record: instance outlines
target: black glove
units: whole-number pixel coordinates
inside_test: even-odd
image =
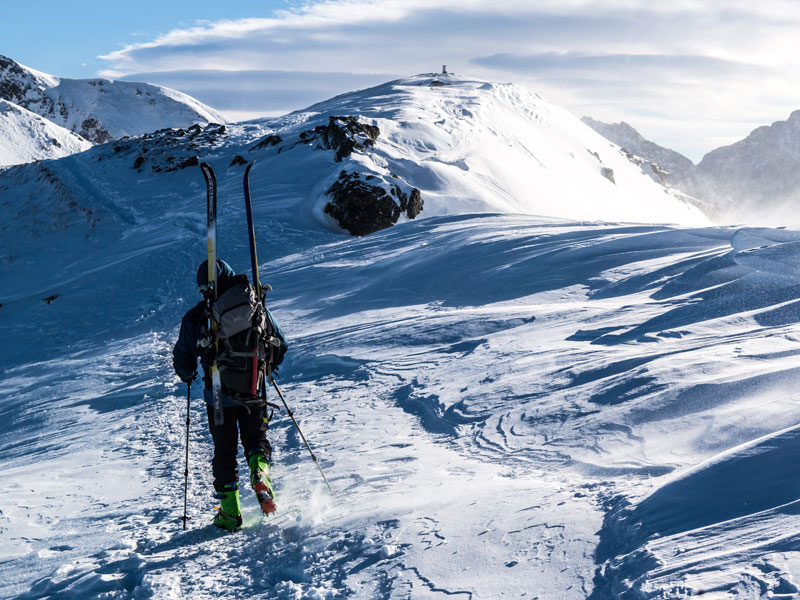
[[[191,385],[193,381],[194,382],[198,375],[197,371],[194,371],[190,376],[186,377],[181,377],[181,382]]]

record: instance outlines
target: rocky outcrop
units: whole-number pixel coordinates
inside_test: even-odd
[[[381,133],[377,126],[361,123],[354,116],[330,116],[327,125],[320,125],[308,130],[300,132],[295,140],[288,140],[288,147],[293,148],[299,146],[311,146],[320,150],[332,150],[336,152],[335,161],[340,162],[349,156],[355,151],[364,151],[373,146]],[[249,149],[250,152],[276,146],[284,142],[283,138],[276,134],[270,134]],[[284,146],[279,146],[278,153],[284,151]]]
[[[113,144],[112,149],[114,154],[135,156],[132,168],[142,171],[147,168],[154,173],[175,171],[199,165],[197,155],[205,155],[226,141],[226,126],[218,124],[210,124],[204,127],[195,124],[187,129],[164,129],[135,138],[124,138]],[[98,160],[102,160],[104,153],[99,151],[96,155]]]
[[[351,235],[362,236],[393,226],[404,213],[411,220],[419,215],[423,208],[423,201],[419,190],[415,187],[404,190],[400,183],[388,181],[382,177],[371,173],[350,172],[342,171],[338,179],[326,193],[332,198],[325,207],[325,212],[335,219],[343,229],[347,230]]]
[[[344,169],[325,194],[331,198],[323,210],[352,235],[363,236],[390,227],[403,217],[414,220],[424,208],[420,191],[405,183],[396,175],[371,171],[363,164],[357,164],[356,170]],[[333,151],[335,162],[343,162],[355,152],[366,153],[373,147],[380,135],[379,126],[359,122],[354,116],[329,116],[327,124],[316,126],[285,138],[273,133],[265,137],[249,148],[249,152],[275,149],[276,154],[305,149]]]
[[[94,143],[99,144],[105,143],[114,139],[107,130],[103,127],[101,122],[97,118],[91,117],[82,121],[79,131],[77,133],[86,139]]]
[[[280,135],[269,135],[260,141],[249,149],[249,152],[255,151],[270,147],[277,145],[283,141]]]
[[[328,126],[317,126],[312,130],[300,133],[300,143],[310,143],[318,139],[320,148],[336,151],[335,160],[339,162],[351,155],[354,150],[363,151],[372,146],[380,135],[380,129],[376,126],[361,123],[353,116],[330,116]]]

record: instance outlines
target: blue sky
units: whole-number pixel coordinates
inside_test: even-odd
[[[641,0],[380,0],[159,1],[143,0],[137,3],[90,0],[74,2],[4,2],[0,33],[0,53],[41,71],[64,77],[106,77],[148,81],[185,91],[235,119],[278,114],[303,107],[339,93],[376,84],[394,77],[437,70],[447,63],[449,70],[495,81],[510,81],[530,88],[574,113],[605,121],[626,120],[648,138],[679,151],[698,161],[707,150],[742,139],[755,127],[783,119],[800,106],[800,54],[797,50],[797,33],[800,29],[800,4],[793,0],[672,0],[664,4]]]
[[[2,3],[2,18],[0,22],[0,53],[26,65],[51,74],[72,78],[92,78],[109,65],[96,57],[132,44],[149,41],[172,30],[189,28],[199,22],[217,22],[222,20],[272,16],[275,10],[288,8],[299,3],[285,0],[238,0],[234,1],[214,0],[139,0],[132,2],[117,0],[9,0]]]

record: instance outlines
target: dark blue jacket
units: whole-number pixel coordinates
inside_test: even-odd
[[[198,347],[198,341],[206,336],[208,318],[206,313],[205,302],[201,301],[183,316],[179,336],[173,350],[173,364],[175,371],[181,379],[187,380],[196,372],[198,359],[200,359],[204,374],[204,398],[209,405],[213,405],[213,394],[211,390],[211,370],[209,364],[200,353]],[[282,342],[275,355],[272,365],[273,370],[281,363],[288,348],[288,343],[284,333],[272,314],[267,309],[267,317],[273,327],[274,335]],[[223,406],[235,406],[239,404],[223,395]]]

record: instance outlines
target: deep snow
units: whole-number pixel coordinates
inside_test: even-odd
[[[285,413],[272,424],[279,514],[263,520],[252,495],[244,494],[245,531],[233,536],[212,530],[210,441],[197,388],[192,408],[190,529],[181,531],[185,389],[171,373],[170,351],[181,315],[198,299],[192,276],[204,253],[204,188],[197,168],[157,174],[133,170],[129,155],[103,147],[80,155],[0,174],[6,205],[17,209],[2,229],[3,266],[0,419],[4,433],[0,447],[0,578],[3,598],[553,598],[680,598],[705,592],[705,598],[792,598],[800,581],[797,520],[798,337],[800,234],[784,230],[671,226],[565,220],[524,214],[423,212],[422,217],[364,238],[350,238],[324,225],[319,214],[321,181],[341,166],[318,150],[296,148],[292,164],[257,152],[252,185],[262,277],[274,287],[268,301],[293,343],[280,381],[337,494],[331,499]],[[232,157],[287,120],[230,127],[229,137],[206,149],[220,180],[219,252],[238,270],[248,266],[240,167],[226,168]],[[403,149],[395,136],[375,153],[393,160]],[[409,159],[409,173],[429,173]],[[23,194],[25,190],[56,190],[51,194]]]

